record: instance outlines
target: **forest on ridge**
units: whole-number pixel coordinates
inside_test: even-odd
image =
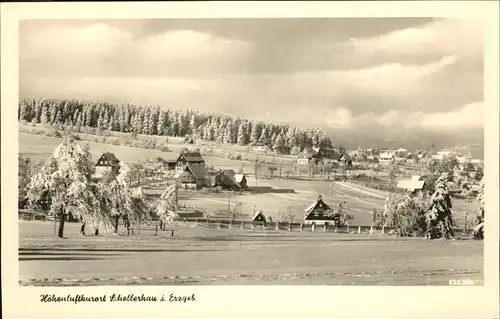
[[[66,125],[78,128],[87,127],[119,132],[163,136],[184,137],[188,135],[205,140],[242,145],[261,143],[281,154],[296,154],[306,148],[313,147],[321,147],[327,149],[334,149],[331,137],[321,130],[312,128],[308,129],[284,124],[277,124],[214,113],[203,113],[198,111],[186,109],[169,109],[154,105],[113,104],[102,102],[75,100],[41,99],[23,99],[19,101],[18,120],[35,124],[39,123],[47,125]]]

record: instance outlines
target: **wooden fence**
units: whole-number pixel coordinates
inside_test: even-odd
[[[181,228],[185,227],[194,228],[230,229],[250,230],[279,231],[323,232],[351,234],[390,234],[392,227],[377,227],[369,225],[351,225],[344,227],[338,227],[332,224],[324,225],[317,225],[294,222],[290,223],[286,222],[254,222],[247,220],[234,220],[210,218],[211,219],[201,218],[182,218],[174,221],[174,225],[165,225],[170,229],[174,226],[174,228]],[[136,231],[145,230],[156,227],[158,232],[159,222],[157,218],[139,223],[135,222],[131,223],[132,228]],[[30,212],[26,210],[19,210],[19,219],[30,221],[40,220],[44,221],[49,219],[43,214]],[[472,232],[471,228],[462,227],[464,228],[454,228],[454,233],[468,235]],[[124,222],[120,221],[119,225],[122,226]]]

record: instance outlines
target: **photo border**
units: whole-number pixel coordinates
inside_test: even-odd
[[[421,318],[427,316],[460,318],[465,317],[498,318],[499,280],[498,248],[499,202],[499,150],[498,45],[498,2],[412,1],[386,2],[339,2],[146,2],[44,3],[1,3],[1,107],[2,193],[2,291],[3,311],[6,318],[121,317],[191,317],[209,312],[217,318],[240,316],[274,315],[278,314],[289,317],[329,317],[333,316],[352,317],[379,316],[385,318]],[[22,19],[42,19],[209,18],[258,18],[326,17],[454,17],[483,19],[485,28],[484,92],[485,166],[486,237],[484,241],[484,287],[388,287],[350,286],[116,286],[90,287],[18,287],[18,214],[8,213],[17,210],[13,187],[17,184],[17,163],[15,159],[18,149],[17,134],[17,112],[19,83],[18,74],[18,21]],[[100,295],[119,292],[141,294],[196,294],[198,302],[185,304],[113,303],[39,303],[40,293]]]

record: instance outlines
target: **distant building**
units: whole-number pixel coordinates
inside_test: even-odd
[[[382,152],[384,153],[380,153],[379,158],[379,163],[381,164],[390,165],[388,164],[393,164],[395,160],[395,157],[393,153],[391,152]]]
[[[184,171],[187,166],[196,167],[198,166],[205,167],[205,162],[203,158],[199,152],[183,152],[185,153],[181,153],[176,161],[176,169],[180,171]]]
[[[252,150],[259,153],[263,153],[266,154],[272,150],[266,145],[262,143],[257,143],[252,146]]]
[[[352,164],[352,159],[350,155],[346,153],[344,153],[339,156],[338,161],[341,166],[348,167],[352,167],[353,163]]]
[[[456,156],[457,154],[456,152],[443,150],[442,151],[438,151],[436,154],[432,155],[432,158],[436,160],[441,161],[447,158]]]
[[[419,158],[418,155],[410,153],[409,153],[406,158],[406,163],[410,165],[414,165],[418,163],[419,162]]]
[[[101,178],[105,176],[112,175],[117,175],[119,171],[120,167],[120,162],[118,158],[114,154],[109,152],[104,152],[101,156],[95,165],[95,173],[94,178]]]
[[[319,196],[310,206],[305,209],[304,224],[311,224],[313,223],[317,225],[322,225],[326,223],[335,223],[335,217],[331,214],[332,210],[329,205],[328,205],[323,201],[322,196]]]
[[[299,155],[297,159],[297,164],[300,165],[308,165],[311,163],[317,164],[320,160],[324,158],[324,156],[323,152],[320,148],[316,147],[308,147],[310,148],[305,148]]]
[[[408,151],[407,149],[403,148],[399,148],[394,151],[394,153],[396,157],[405,158],[407,157],[409,152]]]
[[[398,188],[404,189],[411,193],[414,193],[423,189],[425,185],[425,182],[426,176],[414,175],[408,180],[400,180],[397,185]]]
[[[166,159],[159,157],[158,157],[156,161],[158,167],[156,168],[161,168],[167,170],[175,170],[175,169],[177,165],[177,160],[175,159]]]

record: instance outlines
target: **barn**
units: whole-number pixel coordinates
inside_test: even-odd
[[[176,169],[179,171],[185,171],[186,167],[188,166],[195,167],[199,166],[201,167],[205,167],[205,162],[203,158],[200,153],[196,151],[197,152],[184,152],[180,154],[176,162]]]
[[[218,186],[223,188],[224,189],[237,190],[241,188],[240,185],[236,180],[236,173],[234,170],[230,169],[224,169],[226,170],[221,170],[216,174],[215,179],[215,184],[216,188]]]
[[[101,178],[105,176],[111,175],[117,175],[119,171],[120,167],[120,162],[118,158],[114,154],[109,152],[104,152],[101,156],[95,165],[95,173],[94,178]]]
[[[176,176],[181,184],[182,184],[187,188],[191,188],[200,189],[207,184],[208,178],[208,172],[204,166],[195,166],[187,165],[183,171],[178,171]]]
[[[333,211],[328,204],[323,201],[322,196],[319,196],[310,206],[305,209],[304,224],[313,224],[317,225],[332,224],[335,222],[335,218],[332,213]]]

